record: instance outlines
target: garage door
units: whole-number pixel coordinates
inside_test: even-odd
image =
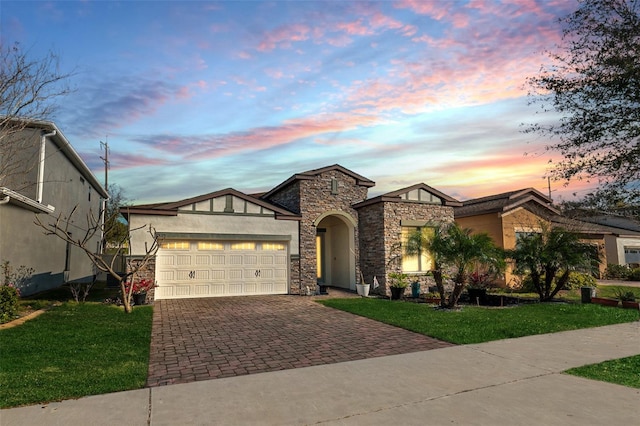
[[[155,299],[162,299],[273,294],[288,294],[288,276],[287,243],[250,241],[164,241],[160,246],[156,259],[156,280]]]

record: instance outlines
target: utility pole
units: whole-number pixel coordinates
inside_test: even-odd
[[[99,157],[103,160],[105,167],[105,190],[109,191],[108,190],[108,178],[109,158],[108,160],[109,155],[108,136],[104,139],[108,142],[104,142],[100,141],[101,150],[103,147],[105,152],[104,157]]]

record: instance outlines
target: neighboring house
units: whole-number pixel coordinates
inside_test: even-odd
[[[361,275],[370,284],[376,276],[381,285],[380,292],[387,292],[387,274],[402,270],[422,277],[431,268],[427,256],[396,260],[403,237],[411,230],[434,224],[453,221],[453,209],[459,202],[423,183],[368,200],[368,189],[374,186],[374,182],[339,165],[334,165],[297,174],[266,193],[252,196],[232,189],[228,189],[175,202],[133,206],[120,209],[133,230],[150,224],[157,232],[160,248],[146,276],[154,275],[157,285],[155,299],[260,294],[315,294],[318,284],[354,290]],[[141,230],[131,232],[131,254],[134,258],[143,254],[145,245],[151,243],[151,236]]]
[[[580,221],[585,229],[592,229],[603,234],[605,247],[606,259],[608,264],[625,265],[629,265],[633,267],[640,267],[640,223],[627,217],[608,215],[601,215],[577,214],[577,212],[569,212],[568,216],[575,220]]]
[[[455,221],[463,228],[468,228],[475,232],[486,232],[493,240],[497,246],[507,250],[515,248],[518,235],[534,232],[541,232],[543,224],[550,225],[550,217],[559,216],[559,211],[552,207],[552,201],[542,193],[532,188],[528,188],[464,201],[461,206],[455,208]],[[503,281],[501,280],[500,284],[511,286],[517,285],[517,279],[508,267]]]
[[[94,266],[83,251],[67,244],[55,236],[45,235],[43,229],[35,225],[36,214],[44,224],[54,221],[60,216],[63,224],[73,209],[77,209],[68,228],[70,232],[79,237],[85,233],[89,214],[99,217],[105,200],[109,195],[53,122],[28,122],[25,128],[8,136],[4,135],[3,145],[10,139],[12,146],[20,148],[10,154],[0,152],[0,163],[4,172],[0,184],[0,262],[8,261],[13,269],[20,267],[33,268],[35,272],[28,286],[20,290],[24,296],[56,287],[70,281],[82,282],[93,280]],[[88,243],[99,252],[101,234],[97,236]]]
[[[475,232],[487,232],[497,245],[506,250],[515,248],[518,235],[534,232],[541,232],[543,226],[560,226],[579,234],[582,241],[593,245],[594,257],[599,257],[599,272],[603,273],[608,263],[619,263],[620,252],[624,253],[624,247],[640,247],[640,233],[564,217],[553,207],[551,199],[533,188],[528,188],[465,201],[461,207],[455,207],[455,221],[462,227],[471,229]],[[511,287],[517,284],[517,279],[508,267],[503,283]]]

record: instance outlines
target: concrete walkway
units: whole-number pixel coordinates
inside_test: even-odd
[[[453,425],[616,425],[637,424],[640,413],[640,390],[560,374],[571,367],[640,354],[640,321],[610,326],[461,346],[326,365],[157,387],[0,411],[0,424],[4,426],[44,424],[49,425],[252,425],[302,425],[315,424],[338,425]]]

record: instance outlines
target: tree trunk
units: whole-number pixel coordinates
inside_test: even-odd
[[[433,277],[440,296],[440,307],[446,307],[446,301],[443,280],[443,276],[441,266],[436,264],[436,268],[433,272]]]
[[[124,283],[125,279],[121,279],[120,282],[120,286],[122,298],[122,300],[124,308],[124,312],[128,314],[132,312],[131,300],[131,296],[130,292],[133,286],[130,286],[130,291],[127,293],[126,288]]]

